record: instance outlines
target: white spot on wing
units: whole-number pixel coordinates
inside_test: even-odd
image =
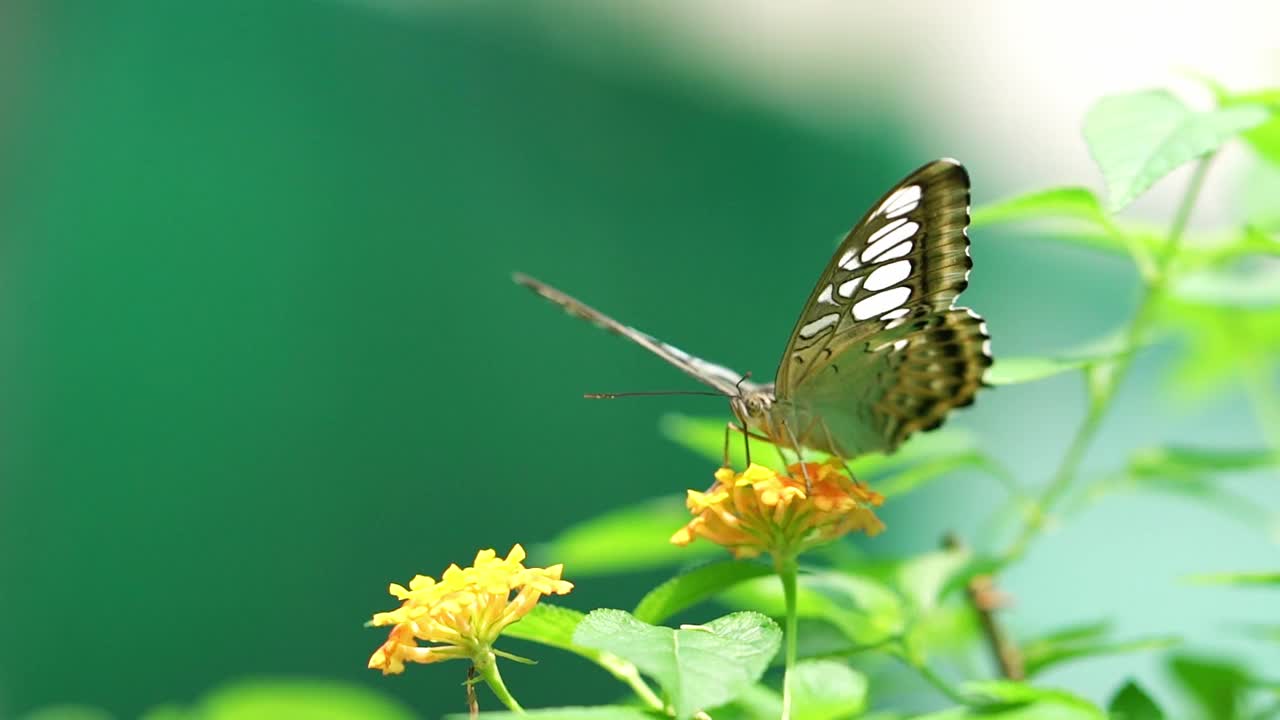
[[[862,320],[881,315],[896,309],[903,305],[910,296],[912,290],[908,287],[902,286],[877,293],[854,304],[852,311],[855,320]]]
[[[850,250],[843,254],[838,264],[842,269],[851,270],[857,269],[860,265],[856,257],[856,250]]]
[[[830,313],[801,327],[798,334],[802,339],[809,339],[831,326],[836,324],[839,320],[839,313]]]
[[[882,254],[877,258],[878,262],[885,262],[889,260],[905,256],[911,251],[913,244],[911,241],[906,241],[895,246]]]
[[[888,198],[881,207],[881,211],[889,218],[897,217],[913,210],[918,206],[922,196],[922,188],[916,184],[899,189]]]
[[[868,245],[875,243],[886,234],[895,230],[905,224],[908,221],[904,218],[889,222],[870,235],[867,240]]]
[[[832,305],[838,305],[833,299],[833,286],[830,284],[823,289],[816,302]]]
[[[872,242],[862,251],[861,258],[862,262],[869,262],[873,260],[885,251],[902,241],[913,237],[919,227],[918,223],[898,221],[888,233],[883,231],[890,227],[887,225],[875,234]]]
[[[900,308],[884,314],[880,319],[883,320],[896,320],[909,314],[910,310],[906,308]]]
[[[908,340],[904,338],[896,341],[893,344],[893,351],[900,351],[904,349],[908,344]]]
[[[868,291],[879,291],[897,284],[905,279],[910,275],[912,266],[911,262],[906,260],[900,260],[876,268],[867,278],[865,286]]]
[[[842,297],[849,298],[853,296],[861,282],[863,281],[863,275],[852,279],[841,284],[837,291]]]

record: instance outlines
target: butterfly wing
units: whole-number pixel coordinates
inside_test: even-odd
[[[517,283],[529,288],[542,297],[562,307],[568,313],[589,321],[607,330],[630,340],[652,352],[689,375],[726,395],[737,395],[739,384],[746,385],[742,375],[731,369],[701,359],[629,326],[623,324],[553,287],[521,273],[514,273],[513,280]]]
[[[844,238],[811,294],[787,344],[775,381],[779,411],[803,445],[848,457],[872,451],[891,451],[914,431],[935,428],[951,408],[969,404],[981,383],[982,373],[991,362],[986,324],[972,311],[952,306],[966,285],[971,262],[968,249],[969,182],[965,169],[953,160],[938,160],[921,167],[888,192]]]

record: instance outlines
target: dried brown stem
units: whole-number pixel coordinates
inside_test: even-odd
[[[966,597],[977,615],[990,651],[1002,677],[1012,680],[1025,680],[1025,668],[1021,651],[1000,623],[996,615],[997,611],[1009,605],[1011,598],[997,588],[994,575],[985,574],[973,577],[966,585]],[[964,547],[963,541],[954,533],[948,533],[942,542],[946,549],[960,549]]]

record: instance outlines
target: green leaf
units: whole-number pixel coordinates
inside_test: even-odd
[[[1201,112],[1193,111],[1167,91],[1157,90],[1106,97],[1098,101],[1087,113],[1084,124],[1085,139],[1105,178],[1109,193],[1109,209],[1114,212],[1126,206],[1160,179],[1184,163],[1214,151],[1227,140],[1266,121],[1270,115],[1265,108],[1253,106],[1236,106]]]
[[[894,590],[875,579],[864,575],[841,572],[814,572],[802,574],[799,581],[797,610],[800,617],[827,621],[840,630],[847,638],[860,646],[873,646],[901,634],[907,626],[907,614],[902,600]],[[772,578],[761,578],[739,584],[724,595],[734,606],[752,608],[776,617],[784,616],[785,606],[780,583]]]
[[[756,562],[728,560],[709,564],[681,574],[665,582],[644,596],[633,611],[634,616],[643,622],[654,624],[662,622],[676,613],[722,592],[745,580],[774,574],[769,566]]]
[[[1129,351],[1127,332],[1115,331],[1084,344],[1067,349],[1050,356],[1028,356],[997,359],[984,376],[986,382],[993,385],[1005,385],[1032,382],[1114,360]]]
[[[1280,309],[1280,267],[1267,263],[1241,261],[1236,268],[1208,268],[1178,276],[1172,287],[1172,293],[1176,298],[1185,302],[1228,309],[1247,309],[1270,310]]]
[[[795,720],[839,720],[861,715],[866,705],[868,685],[866,677],[842,662],[831,660],[806,660],[798,663],[794,669],[791,717]],[[711,715],[717,720],[775,720],[781,716],[782,698],[776,691],[761,685],[755,685],[730,706],[716,709]]]
[[[1216,573],[1195,575],[1186,579],[1190,582],[1199,585],[1265,586],[1280,586],[1280,572],[1224,572]]]
[[[310,720],[345,720],[351,718],[375,720],[409,720],[417,716],[397,701],[368,689],[330,681],[308,680],[251,680],[228,685],[205,696],[195,714],[202,720],[278,720],[282,718],[306,718]],[[462,702],[464,692],[458,687],[456,700]]]
[[[1168,667],[1175,680],[1183,687],[1203,711],[1205,716],[1214,720],[1232,720],[1237,717],[1249,679],[1248,674],[1234,662],[1198,656],[1176,656],[1170,659]]]
[[[992,203],[975,209],[971,216],[971,225],[975,228],[998,223],[1034,219],[1062,218],[1080,220],[1094,225],[1107,226],[1110,221],[1094,193],[1086,188],[1076,187],[1060,187],[1034,192]]]
[[[478,717],[482,720],[522,720],[527,717],[537,720],[649,720],[666,717],[657,713],[649,713],[634,707],[620,706],[596,706],[594,707],[569,707],[528,710],[522,713],[508,712],[482,712]],[[468,720],[469,715],[461,712],[444,716],[446,720]]]
[[[674,532],[688,522],[689,515],[680,498],[671,496],[612,511],[570,527],[549,543],[535,548],[534,555],[565,565],[568,572],[574,577],[623,572],[668,566],[724,553],[721,549],[709,543],[695,543],[686,547],[672,545],[668,540]],[[708,485],[712,482],[708,473]]]
[[[983,470],[1000,480],[1007,489],[1012,489],[1016,483],[1008,471],[985,453],[971,451],[925,460],[909,466],[875,485],[877,490],[886,498],[899,497],[920,488],[930,482],[950,475],[954,472],[966,468],[973,468]]]
[[[1164,714],[1158,706],[1135,681],[1130,680],[1114,695],[1108,706],[1108,710],[1111,720],[1164,720]]]
[[[544,602],[541,602],[521,619],[503,631],[503,635],[568,650],[576,650],[572,640],[574,632],[585,615],[578,611]]]
[[[1215,449],[1180,446],[1168,446],[1142,450],[1135,453],[1130,463],[1131,470],[1138,475],[1177,474],[1184,472],[1247,471],[1280,466],[1280,451],[1264,448]]]
[[[1244,133],[1243,137],[1262,158],[1273,164],[1280,165],[1280,111],[1280,89],[1270,89],[1236,93],[1232,93],[1219,86],[1213,88],[1220,104],[1226,107],[1245,105],[1258,105],[1268,107],[1272,112],[1272,119]]]
[[[1257,163],[1247,171],[1240,186],[1245,218],[1248,224],[1256,227],[1259,231],[1268,232],[1280,231],[1280,209],[1275,201],[1276,196],[1280,196],[1280,162],[1274,164],[1266,163]]]
[[[1092,501],[1117,490],[1149,490],[1190,497],[1202,505],[1224,511],[1232,517],[1269,530],[1276,519],[1266,509],[1247,497],[1238,494],[1224,485],[1221,476],[1229,472],[1248,471],[1280,466],[1280,454],[1268,449],[1215,449],[1175,447],[1145,449],[1135,452],[1125,469],[1110,481],[1099,483],[1089,490],[1088,500]]]
[[[987,383],[995,386],[1028,383],[1048,378],[1060,374],[1080,369],[1091,362],[1091,358],[1059,358],[1027,356],[1019,357],[997,358],[987,370],[984,379]]]
[[[776,720],[781,717],[782,705],[781,694],[760,682],[745,689],[732,703],[718,707],[710,715],[715,720]]]
[[[1150,233],[1137,230],[1126,232],[1116,225],[1091,190],[1079,187],[1060,187],[1029,193],[978,208],[973,212],[971,222],[975,228],[998,223],[1025,220],[1064,220],[1080,222],[1089,227],[1090,232],[1056,233],[1048,235],[1050,239],[1095,250],[1131,256],[1138,265],[1144,276],[1149,276],[1153,267],[1152,257],[1159,243]]]
[[[963,686],[963,693],[973,698],[974,705],[967,707],[959,707],[918,717],[914,720],[965,720],[981,718],[985,720],[1107,720],[1106,714],[1090,702],[1065,691],[1035,687],[1022,683],[1010,681],[971,682]]]
[[[658,430],[667,438],[717,464],[723,462],[724,441],[726,422],[723,418],[697,418],[675,413],[670,413],[661,417]],[[752,462],[776,469],[781,469],[782,464],[772,443],[752,438],[745,439],[741,433],[731,432],[729,439],[729,462],[731,466],[741,468],[746,466],[746,453],[744,445],[749,443]],[[708,473],[707,486],[713,480]]]
[[[936,608],[945,588],[955,576],[970,566],[973,557],[971,552],[964,548],[956,548],[930,552],[914,557],[899,566],[897,573],[897,584],[905,597],[919,613],[923,613],[931,611]]]
[[[1142,651],[1166,649],[1180,642],[1178,638],[1170,636],[1139,638],[1127,640],[1114,640],[1109,637],[1110,627],[1105,621],[1069,626],[1024,642],[1022,647],[1025,670],[1028,677],[1032,677],[1048,669],[1071,661],[1100,656]]]
[[[595,610],[581,622],[574,636],[575,644],[608,652],[630,661],[662,687],[673,707],[677,718],[688,718],[698,711],[720,705],[732,700],[760,678],[780,646],[782,633],[776,623],[760,613],[744,612],[733,613],[701,626],[685,626],[678,630],[645,624],[622,610]]]
[[[793,684],[793,708],[792,717],[796,720],[838,720],[855,716],[865,710],[868,688],[867,678],[844,663],[830,660],[812,660],[798,663],[795,669]]]

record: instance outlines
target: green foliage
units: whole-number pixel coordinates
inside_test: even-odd
[[[1262,586],[1280,586],[1280,571],[1274,572],[1232,572],[1212,573],[1193,576],[1188,580],[1194,584],[1206,585]]]
[[[861,646],[874,646],[899,637],[907,628],[908,616],[904,600],[888,585],[868,576],[850,573],[820,571],[801,575],[798,604],[799,617],[825,621],[836,628],[850,641]],[[761,578],[740,584],[724,594],[724,599],[733,606],[750,608],[779,618],[784,615],[782,589],[775,578]]]
[[[1243,133],[1243,137],[1261,157],[1273,164],[1280,165],[1280,89],[1267,89],[1236,93],[1229,91],[1219,84],[1209,80],[1208,83],[1215,94],[1220,105],[1224,107],[1251,106],[1259,106],[1268,108],[1273,116],[1270,120]]]
[[[1198,705],[1206,717],[1212,720],[1234,720],[1243,704],[1246,690],[1249,684],[1249,675],[1233,661],[1199,656],[1181,655],[1170,659],[1168,667],[1172,676]]]
[[[686,549],[669,543],[670,536],[688,521],[689,516],[680,497],[656,498],[641,504],[612,511],[570,527],[548,544],[535,548],[535,556],[548,558],[572,568],[574,575],[580,577],[668,566],[721,553],[719,549],[711,545],[695,543]]]
[[[1107,183],[1109,195],[1108,207],[1113,212],[1124,208],[1157,181],[1184,163],[1215,151],[1221,144],[1244,131],[1257,127],[1269,118],[1269,113],[1264,107],[1243,105],[1198,112],[1192,110],[1167,91],[1155,90],[1103,98],[1090,109],[1084,121],[1084,135]]]
[[[678,718],[688,718],[700,710],[717,706],[734,699],[761,676],[781,644],[781,631],[773,621],[759,613],[739,612],[722,617],[705,624],[674,629],[645,624],[622,610],[595,610],[579,624],[574,636],[575,644],[611,653],[629,661],[656,681],[664,691]]]
[[[977,208],[972,214],[971,225],[975,229],[994,224],[1013,221],[1069,219],[1106,228],[1111,224],[1109,216],[1091,190],[1080,187],[1063,187],[1032,192]]]
[[[1215,449],[1171,446],[1136,450],[1124,468],[1096,483],[1088,490],[1087,501],[1095,502],[1113,492],[1124,490],[1136,490],[1166,493],[1190,498],[1203,506],[1216,508],[1236,518],[1266,530],[1272,530],[1278,518],[1231,489],[1225,483],[1232,473],[1262,470],[1280,467],[1280,454],[1270,449],[1249,448],[1243,449]]]
[[[1273,207],[1280,188],[1280,91],[1230,93],[1212,83],[1219,107],[1195,111],[1166,91],[1154,90],[1102,98],[1088,113],[1082,131],[1107,185],[1106,202],[1088,187],[1058,187],[1026,193],[976,209],[973,227],[1040,221],[1057,223],[1048,237],[1132,261],[1142,294],[1132,318],[1093,342],[1030,356],[1000,357],[984,377],[989,385],[1016,385],[1068,374],[1079,378],[1087,410],[1072,442],[1046,485],[1034,492],[1015,480],[968,435],[953,428],[915,435],[894,454],[853,458],[854,475],[893,501],[939,478],[967,470],[999,480],[1021,526],[1006,548],[978,542],[976,551],[951,538],[946,549],[924,549],[902,558],[871,557],[848,544],[832,544],[805,557],[794,599],[795,616],[770,563],[729,560],[709,541],[678,548],[667,541],[689,518],[676,496],[619,510],[571,527],[539,551],[550,562],[564,562],[575,578],[680,565],[686,568],[640,598],[632,615],[619,610],[578,611],[542,604],[505,634],[587,657],[630,687],[645,710],[621,706],[537,710],[532,717],[590,720],[595,718],[690,717],[703,710],[718,720],[771,720],[782,715],[785,695],[771,667],[786,666],[793,720],[903,720],[898,707],[875,707],[874,687],[909,687],[904,676],[935,690],[925,720],[1156,720],[1193,715],[1185,706],[1163,710],[1136,680],[1118,677],[1106,710],[1070,691],[1033,684],[1062,666],[1123,653],[1166,653],[1180,642],[1173,634],[1117,638],[1108,619],[1017,636],[1002,631],[1000,613],[987,597],[1005,570],[1026,559],[1028,547],[1069,501],[1097,502],[1118,490],[1176,493],[1254,523],[1276,520],[1224,483],[1231,474],[1269,472],[1280,466],[1280,392],[1276,386],[1280,320],[1280,215]],[[1133,451],[1121,468],[1085,483],[1082,462],[1137,354],[1177,339],[1177,363],[1167,382],[1180,394],[1242,382],[1271,446],[1218,448],[1163,445]],[[1280,683],[1251,674],[1236,660],[1181,654],[1165,658],[1170,676],[1190,704],[1209,719],[1280,717]],[[1219,230],[1186,231],[1211,155],[1238,136],[1265,160],[1261,192],[1254,188],[1248,217]],[[1176,168],[1201,159],[1169,227],[1133,222],[1115,214]],[[725,420],[669,415],[661,422],[661,433],[715,465],[725,460]],[[729,436],[728,463],[742,468],[747,460],[777,468],[795,460],[794,453],[734,433]],[[1280,572],[1207,573],[1188,578],[1192,584],[1271,590],[1280,585]],[[1008,665],[1013,652],[1028,681],[997,680],[966,662],[995,648]],[[710,600],[736,611],[705,625],[671,628],[657,625]],[[1275,628],[1250,628],[1253,639],[1277,643]],[[784,650],[778,622],[795,629]],[[711,471],[690,486],[710,485]]]
[[[584,616],[581,612],[542,601],[518,622],[508,627],[504,634],[508,636],[589,655],[588,649],[573,645],[573,635]]]
[[[1131,680],[1126,683],[1114,696],[1108,706],[1108,712],[1111,720],[1164,720],[1164,713],[1160,708],[1138,684]]]
[[[825,660],[807,660],[796,664],[791,717],[795,720],[838,720],[860,716],[867,703],[868,682],[865,676],[840,662]],[[781,716],[782,699],[779,693],[762,685],[755,685],[733,703],[715,710],[712,716],[717,720],[775,720]]]
[[[537,720],[649,720],[664,717],[662,714],[649,712],[632,707],[622,706],[596,706],[592,707],[570,707],[538,709],[520,713],[512,712],[484,712],[478,716],[484,720],[519,720],[523,718],[533,718]],[[469,716],[465,714],[453,714],[446,716],[446,720],[468,720]]]
[[[743,561],[723,561],[706,565],[681,574],[655,588],[644,596],[633,611],[635,618],[647,623],[658,623],[683,610],[718,594],[744,581],[773,574],[773,569],[760,563]]]
[[[1067,627],[1024,641],[1022,648],[1025,671],[1028,677],[1033,677],[1046,670],[1071,661],[1113,654],[1167,649],[1178,644],[1180,639],[1171,636],[1134,639],[1130,640],[1116,640],[1110,637],[1110,624],[1104,621]]]
[[[1106,714],[1090,702],[1065,691],[1035,687],[1028,684],[1004,681],[971,682],[964,686],[965,696],[971,699],[969,705],[919,717],[915,720],[962,720],[972,718],[986,718],[992,720],[1107,720]]]

